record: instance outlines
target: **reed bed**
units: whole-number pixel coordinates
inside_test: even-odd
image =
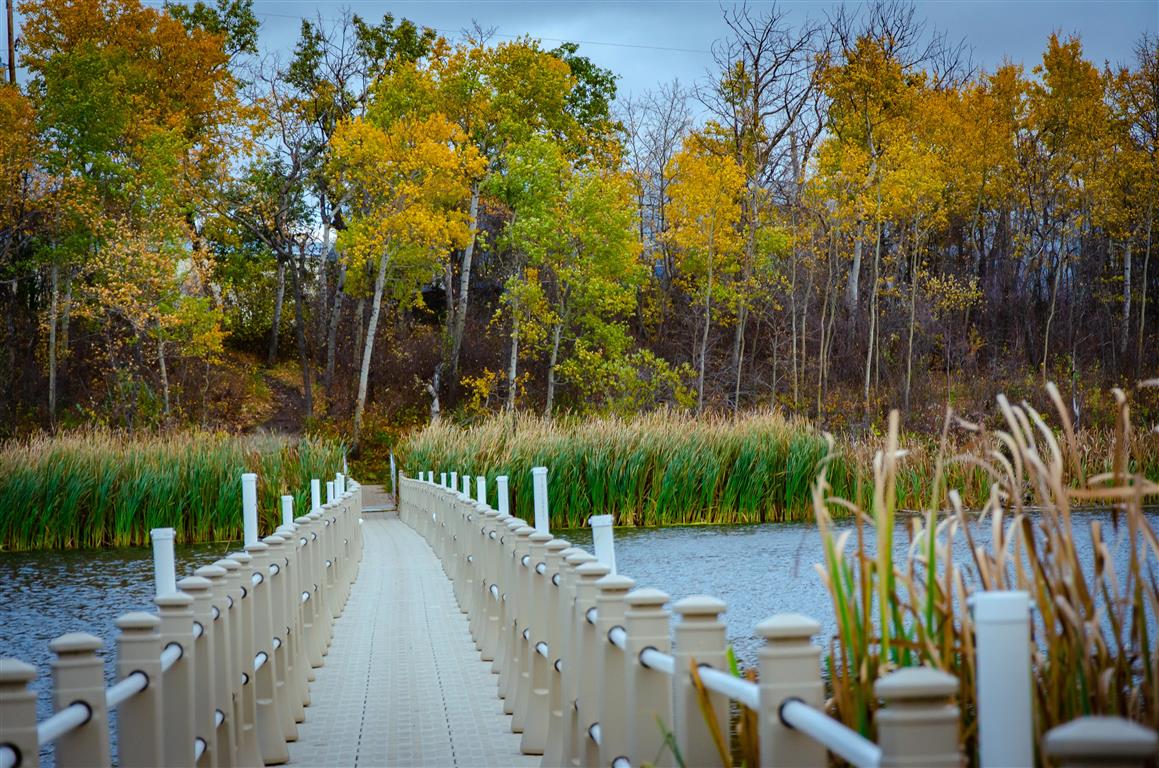
[[[1030,654],[1033,673],[1038,744],[1047,730],[1084,714],[1119,715],[1159,728],[1159,647],[1153,634],[1159,614],[1159,587],[1156,580],[1159,540],[1143,506],[1159,494],[1157,479],[1134,469],[1142,464],[1132,451],[1155,437],[1132,429],[1127,396],[1115,389],[1119,415],[1104,457],[1087,456],[1055,386],[1046,388],[1057,412],[1056,430],[1028,403],[1014,405],[999,397],[1002,428],[988,431],[948,415],[924,516],[914,517],[905,556],[895,557],[891,539],[909,457],[899,437],[897,413],[891,414],[888,433],[873,461],[872,495],[866,506],[846,498],[829,479],[829,467],[840,451],[831,451],[813,488],[814,509],[823,534],[826,561],[817,568],[831,595],[839,626],[827,659],[831,713],[866,736],[874,737],[874,680],[895,668],[920,664],[932,665],[959,677],[963,737],[972,763],[976,746],[976,699],[972,618],[966,605],[975,590],[1026,589],[1034,602],[1031,648],[1009,650]],[[987,495],[979,511],[969,511],[950,479],[956,466],[984,475]],[[1112,509],[1112,525],[1071,514],[1079,505]],[[1076,550],[1076,531],[1088,528],[1095,558],[1085,561]],[[975,449],[966,453],[953,450],[955,429],[970,432]],[[857,526],[839,535],[833,530],[833,517],[853,515]],[[954,540],[964,536],[969,556],[953,558]],[[983,529],[989,529],[989,544],[979,543]],[[1085,467],[1107,468],[1090,474]]]
[[[530,468],[542,464],[550,468],[549,501],[553,528],[580,528],[592,514],[613,514],[618,526],[754,523],[812,518],[810,488],[818,464],[826,454],[826,440],[805,422],[787,419],[773,413],[760,413],[740,419],[696,418],[676,412],[659,412],[634,418],[566,419],[548,420],[521,414],[493,417],[467,429],[440,422],[410,437],[398,451],[402,468],[412,474],[429,469],[487,476],[492,495],[496,475],[508,475],[513,512],[530,518],[533,509]],[[832,483],[852,493],[853,476],[841,461],[830,462]]]
[[[240,437],[208,432],[197,432],[141,437],[93,430],[52,437],[42,436],[0,445],[0,547],[6,550],[81,548],[146,545],[150,528],[174,527],[179,543],[236,540],[242,537],[240,474],[250,471],[258,474],[259,508],[262,528],[267,531],[280,523],[280,495],[293,494],[297,510],[308,508],[310,477],[326,478],[341,469],[342,451],[338,443],[264,435]]]

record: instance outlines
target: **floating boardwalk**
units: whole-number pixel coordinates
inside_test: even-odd
[[[363,529],[365,549],[359,579],[342,616],[334,625],[334,639],[323,667],[316,669],[306,721],[299,726],[299,740],[289,745],[291,764],[314,766],[430,766],[466,768],[537,766],[540,758],[520,755],[520,735],[511,732],[511,716],[504,715],[490,663],[482,661],[440,563],[420,535],[392,514],[365,514]]]

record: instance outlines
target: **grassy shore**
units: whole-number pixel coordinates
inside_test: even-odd
[[[411,475],[428,470],[487,475],[493,499],[495,476],[508,475],[514,512],[530,520],[532,512],[530,468],[539,464],[550,468],[549,497],[553,528],[579,528],[591,514],[614,514],[617,525],[636,526],[750,523],[815,519],[810,488],[822,459],[830,454],[826,438],[807,422],[766,412],[742,416],[697,418],[683,413],[659,412],[627,420],[616,418],[546,420],[523,414],[495,416],[468,428],[441,422],[412,435],[397,449],[402,468]],[[986,466],[966,458],[989,451],[993,437],[958,427],[942,436],[906,435],[907,460],[894,474],[899,509],[926,509],[950,487],[956,488],[965,506],[980,507],[986,503],[992,484]],[[826,468],[833,494],[865,507],[872,500],[874,455],[881,438],[869,435],[856,438],[837,436]],[[1106,460],[1114,432],[1087,431],[1076,436],[1078,454],[1088,476],[1112,469]],[[1133,467],[1146,476],[1159,478],[1159,441],[1134,437]]]
[[[175,527],[179,543],[241,539],[242,533],[240,474],[249,471],[257,473],[262,529],[267,530],[280,523],[280,495],[294,494],[297,509],[307,509],[310,477],[326,477],[341,469],[341,448],[337,443],[269,436],[238,437],[204,431],[159,436],[129,437],[114,432],[86,431],[55,437],[39,437],[0,445],[0,548],[14,550],[141,545],[147,543],[150,528]]]

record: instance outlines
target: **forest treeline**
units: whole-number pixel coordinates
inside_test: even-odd
[[[1037,66],[974,67],[963,44],[927,28],[912,6],[892,0],[814,18],[790,16],[781,6],[725,9],[728,35],[712,44],[715,69],[697,83],[666,83],[645,94],[617,95],[616,78],[568,43],[551,49],[531,38],[503,39],[480,27],[452,41],[404,19],[304,19],[293,49],[259,56],[252,0],[151,7],[134,0],[26,0],[9,83],[0,87],[0,273],[2,433],[87,422],[134,428],[189,422],[228,426],[252,392],[243,384],[268,366],[294,367],[299,424],[348,424],[355,442],[370,423],[402,425],[500,410],[626,413],[663,406],[719,412],[777,405],[834,426],[874,423],[891,403],[932,419],[948,402],[988,401],[994,392],[1059,380],[1081,425],[1105,385],[1145,378],[1159,360],[1153,223],[1159,183],[1159,40],[1124,41],[1122,62],[1091,62],[1077,37],[1051,36]]]

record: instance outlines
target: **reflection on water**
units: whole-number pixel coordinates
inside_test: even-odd
[[[813,566],[822,560],[821,535],[812,524],[775,523],[758,525],[616,530],[618,572],[636,579],[637,585],[663,589],[675,600],[698,593],[722,598],[728,605],[726,618],[729,638],[743,664],[754,664],[760,643],[753,630],[761,620],[779,612],[801,612],[821,622],[825,640],[836,631],[830,599]],[[66,632],[87,631],[104,639],[106,676],[111,683],[114,672],[115,617],[131,610],[153,610],[152,555],[147,548],[40,553],[0,553],[0,655],[17,657],[37,667],[38,719],[52,714],[49,641]],[[238,547],[234,543],[178,548],[178,575],[184,575]],[[1106,538],[1113,536],[1108,513],[1075,515],[1076,545],[1085,562],[1092,562],[1088,520],[1102,520]],[[590,529],[561,532],[571,543],[591,549]],[[902,556],[910,543],[905,524],[899,522],[894,538],[896,555]],[[974,533],[978,544],[989,544],[989,526],[975,526]],[[962,535],[955,539],[955,557],[964,562],[968,555]],[[1112,546],[1118,568],[1125,569],[1126,546]],[[1159,513],[1150,513],[1152,525],[1159,523]],[[872,530],[865,535],[872,548]]]

